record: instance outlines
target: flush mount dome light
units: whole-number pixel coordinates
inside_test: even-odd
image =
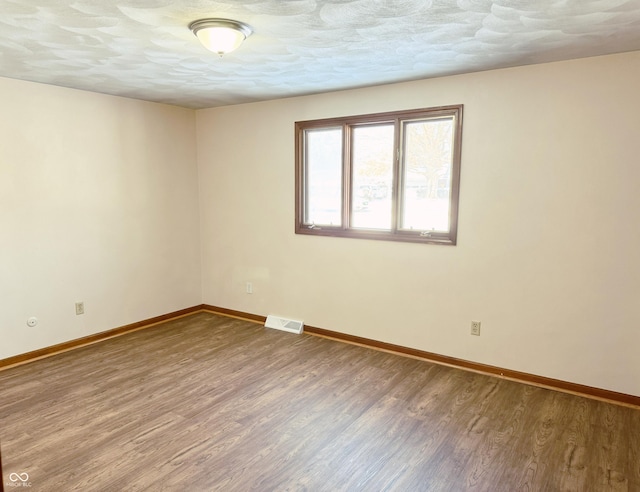
[[[192,22],[189,27],[207,49],[221,56],[237,49],[246,38],[251,35],[252,31],[251,27],[246,24],[234,20],[215,18],[203,19]]]

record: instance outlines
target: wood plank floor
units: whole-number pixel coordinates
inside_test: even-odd
[[[253,323],[206,313],[199,313],[141,331],[0,372],[0,432],[5,488],[13,491],[10,474],[28,474],[32,491],[250,491],[640,491],[640,410],[615,405],[490,377],[305,334],[299,336],[267,329]]]

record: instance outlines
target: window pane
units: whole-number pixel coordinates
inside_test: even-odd
[[[392,226],[393,153],[394,145],[394,127],[391,123],[383,125],[354,127],[352,135],[352,160],[351,225],[356,228],[379,229],[389,230]]]
[[[438,119],[406,122],[403,126],[403,198],[401,218],[401,228],[406,230],[411,229],[424,231],[449,232],[449,220],[452,174],[452,159],[454,118],[440,118]]]
[[[342,219],[342,128],[332,128],[330,129],[306,130],[305,135],[306,154],[305,158],[306,168],[306,178],[305,223],[309,224],[341,226]]]

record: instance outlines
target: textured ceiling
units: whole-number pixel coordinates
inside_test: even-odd
[[[613,53],[640,49],[640,0],[274,0],[214,1],[192,0],[0,0],[0,76],[22,79],[190,107],[202,108],[452,74]],[[227,17],[250,24],[255,32],[237,51],[220,58],[204,49],[187,27],[191,21],[206,17]]]

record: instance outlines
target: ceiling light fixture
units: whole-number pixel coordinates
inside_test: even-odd
[[[195,21],[190,24],[189,27],[207,49],[217,54],[221,57],[225,54],[232,52],[239,47],[246,38],[252,34],[252,28],[244,23],[233,20],[217,18],[209,18]]]

